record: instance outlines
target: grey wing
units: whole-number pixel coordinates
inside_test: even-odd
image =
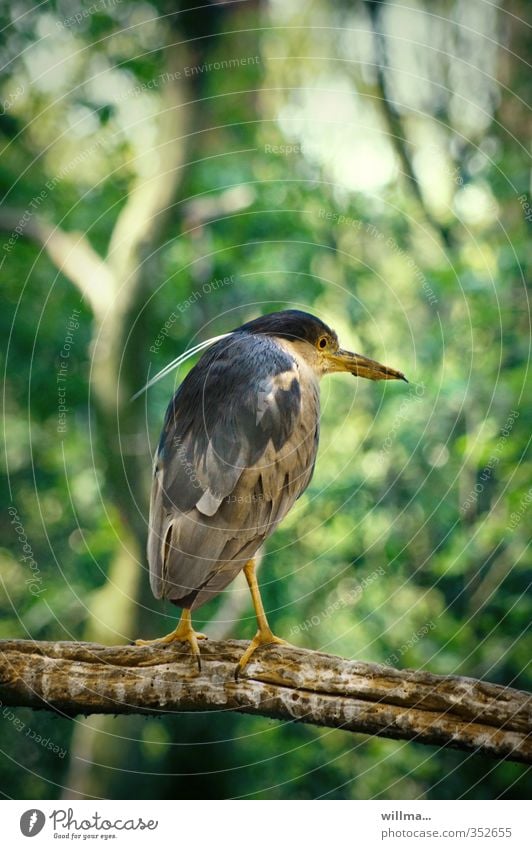
[[[225,588],[274,529],[310,481],[317,451],[319,413],[317,387],[312,387],[303,415],[299,372],[293,360],[284,354],[276,363],[277,373],[271,374],[271,350],[259,350],[259,354],[265,354],[263,375],[239,373],[237,381],[230,362],[241,362],[237,350],[230,361],[221,353],[223,368],[215,368],[217,358],[198,363],[199,371],[182,393],[178,392],[169,412],[155,465],[151,504],[148,549],[151,585],[156,597],[165,597],[184,607],[198,607]],[[199,417],[197,384],[204,384]],[[196,415],[187,419],[190,402],[196,403]],[[272,342],[262,339],[257,341],[261,349]]]

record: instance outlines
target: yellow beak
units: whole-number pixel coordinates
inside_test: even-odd
[[[403,373],[399,371],[359,354],[340,349],[334,353],[330,353],[324,354],[330,366],[327,370],[331,372],[347,371],[358,377],[363,377],[372,380],[401,380],[408,382]]]

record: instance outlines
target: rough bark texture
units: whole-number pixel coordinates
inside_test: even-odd
[[[532,694],[464,677],[434,675],[425,671],[399,670],[376,664],[345,660],[331,655],[285,647],[272,646],[259,650],[238,682],[234,679],[235,666],[246,644],[237,641],[209,642],[201,644],[202,670],[200,674],[183,644],[154,647],[105,647],[94,643],[46,642],[0,640],[0,699],[3,704],[58,711],[64,715],[140,713],[163,714],[168,712],[233,710],[293,721],[301,721],[334,728],[469,750],[500,758],[532,763]]]

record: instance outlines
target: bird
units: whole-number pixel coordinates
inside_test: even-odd
[[[240,658],[234,675],[237,679],[259,646],[287,643],[271,631],[262,600],[256,574],[257,553],[310,483],[314,471],[320,431],[320,379],[338,371],[373,380],[407,380],[403,373],[362,355],[341,349],[336,332],[314,315],[293,308],[262,315],[191,350],[205,349],[197,363],[187,374],[168,405],[153,467],[147,551],[151,589],[156,599],[166,599],[183,611],[174,631],[156,640],[135,640],[137,646],[187,642],[201,672],[199,640],[207,638],[193,629],[192,613],[224,590],[243,570],[249,589],[259,629]],[[170,369],[169,365],[148,386]]]

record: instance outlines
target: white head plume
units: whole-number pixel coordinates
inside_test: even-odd
[[[135,393],[130,400],[132,401],[136,399],[157,382],[183,363],[188,359],[216,342],[233,335],[231,332],[216,336],[211,338],[203,342],[199,343],[183,353],[167,365],[145,384],[142,389]]]

